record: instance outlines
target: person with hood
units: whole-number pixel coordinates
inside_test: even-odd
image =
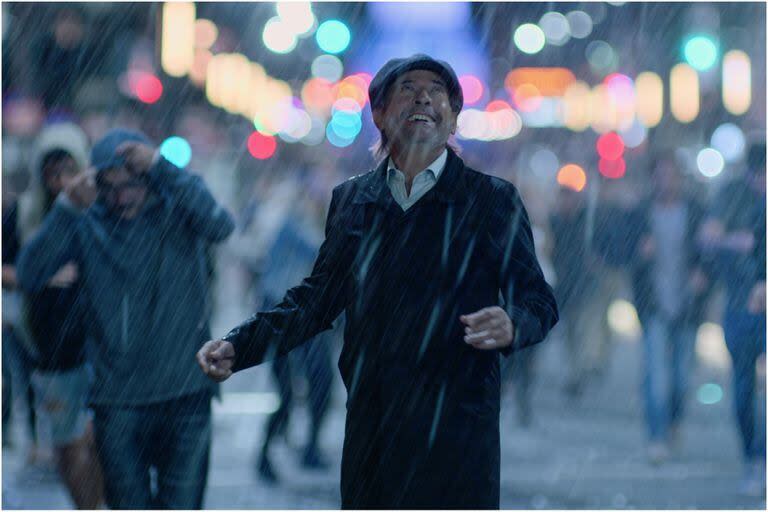
[[[507,354],[542,341],[559,318],[555,301],[537,260],[529,219],[516,188],[510,182],[470,169],[451,147],[464,97],[451,65],[420,54],[387,62],[370,83],[369,95],[374,121],[381,134],[382,161],[374,170],[350,179],[333,189],[324,239],[310,276],[286,292],[282,301],[271,310],[258,313],[220,339],[205,343],[197,354],[201,372],[220,382],[238,371],[281,356],[330,327],[343,310],[346,315],[344,342],[338,365],[348,394],[345,434],[341,466],[341,501],[344,509],[498,509],[500,502],[500,352]]]
[[[73,260],[63,263],[42,288],[23,293],[21,334],[32,343],[36,356],[35,368],[31,377],[39,432],[46,431],[55,451],[58,469],[76,506],[81,509],[95,509],[103,503],[102,477],[96,454],[90,415],[87,405],[92,373],[85,356],[86,335],[77,266]],[[87,136],[77,125],[70,123],[57,123],[45,128],[38,137],[34,146],[31,169],[32,177],[30,186],[19,202],[17,231],[22,245],[31,240],[49,213],[57,195],[87,167],[88,145]]]
[[[200,177],[180,169],[161,156],[144,134],[118,128],[107,133],[91,150],[91,169],[68,184],[55,201],[38,234],[23,248],[18,261],[18,283],[28,293],[38,293],[63,264],[74,262],[78,268],[88,336],[92,339],[95,382],[91,395],[96,443],[104,474],[106,503],[112,509],[199,509],[202,505],[207,475],[211,434],[210,401],[216,387],[195,369],[195,350],[209,336],[210,301],[206,252],[213,244],[223,241],[235,228],[231,215],[216,202]],[[154,492],[150,483],[150,468],[156,469],[157,479]]]

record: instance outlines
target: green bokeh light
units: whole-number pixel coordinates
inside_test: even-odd
[[[707,36],[694,36],[687,40],[684,47],[684,55],[687,62],[696,70],[703,71],[710,69],[716,63],[718,56],[718,49],[717,45],[713,39]]]

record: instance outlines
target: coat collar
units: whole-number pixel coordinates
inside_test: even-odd
[[[464,161],[449,147],[446,164],[436,184],[427,194],[425,198],[431,195],[437,200],[448,203],[456,201],[461,195],[461,184],[464,171]],[[389,158],[385,158],[376,168],[373,172],[369,173],[362,181],[353,200],[354,204],[376,203],[382,205],[388,205],[391,194],[386,179]]]

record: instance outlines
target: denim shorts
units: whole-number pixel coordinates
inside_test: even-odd
[[[37,414],[38,430],[43,439],[48,440],[55,446],[59,446],[69,444],[83,437],[92,415],[87,406],[92,380],[92,369],[86,364],[79,367],[63,371],[34,371],[31,378],[35,401],[35,409]]]

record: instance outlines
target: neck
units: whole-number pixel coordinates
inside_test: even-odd
[[[439,146],[425,150],[425,148],[416,146],[412,146],[402,149],[392,147],[390,155],[395,165],[406,177],[410,182],[418,173],[422,171],[440,156],[441,153],[445,150],[445,146]]]

